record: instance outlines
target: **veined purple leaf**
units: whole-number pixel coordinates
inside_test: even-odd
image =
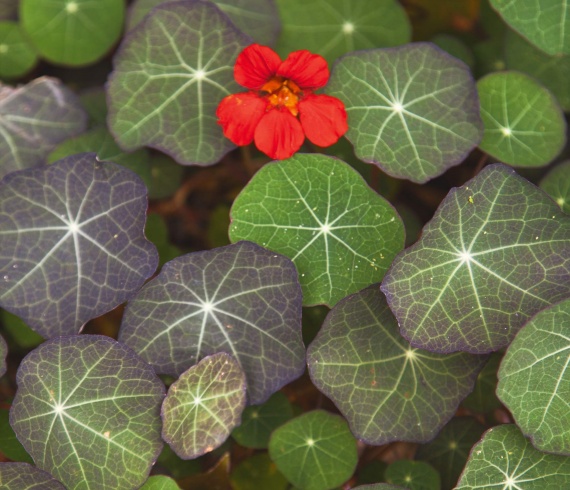
[[[7,490],[66,490],[63,484],[59,482],[48,473],[27,463],[5,463],[0,463],[0,485]]]

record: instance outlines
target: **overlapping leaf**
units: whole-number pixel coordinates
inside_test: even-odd
[[[43,164],[48,153],[60,142],[83,131],[86,125],[86,115],[75,95],[57,80],[45,77],[37,79],[22,87],[14,89],[0,84],[0,177],[14,171]]]
[[[486,353],[508,345],[525,322],[538,311],[570,296],[570,220],[548,196],[504,165],[496,164],[487,167],[464,186],[451,190],[423,231],[421,240],[400,254],[385,277],[382,287],[391,308],[399,322],[402,333],[414,346],[445,353],[461,350],[473,353]]]
[[[120,332],[120,340],[129,345],[156,368],[157,372],[178,375],[207,355],[222,351],[232,354],[239,362],[246,375],[250,403],[259,404],[284,385],[302,374],[304,367],[304,348],[301,337],[301,290],[293,263],[288,259],[248,242],[242,242],[226,247],[184,255],[164,265],[160,274],[146,285],[127,306]]]
[[[63,484],[59,482],[48,473],[27,463],[8,463],[4,462],[0,464],[0,485],[7,490],[66,490]]]
[[[481,442],[474,446],[471,452],[469,460],[463,472],[455,490],[474,490],[484,488],[492,490],[513,489],[537,490],[570,488],[570,458],[557,455],[546,454],[535,449],[514,424],[505,424],[491,429],[486,432]]]
[[[441,490],[441,485],[440,476],[438,472],[427,463],[420,461],[415,461],[404,459],[395,461],[389,465],[385,472],[385,477],[388,482],[392,484],[400,484],[411,490]]]
[[[279,11],[283,24],[283,29],[278,41],[278,50],[284,58],[291,51],[305,49],[323,56],[330,62],[350,51],[399,45],[409,42],[411,38],[411,26],[403,7],[395,0],[384,0],[380,2],[374,0],[360,0],[356,2],[349,0],[315,0],[308,2],[304,0],[277,0]]]
[[[10,422],[20,440],[40,468],[49,472],[65,484],[68,490],[95,488],[137,488],[144,483],[162,447],[160,436],[160,408],[164,395],[164,386],[150,366],[125,346],[106,336],[81,335],[55,338],[44,343],[23,360],[17,374],[18,390],[10,412]]]
[[[210,0],[215,4],[229,17],[236,26],[255,41],[261,44],[273,46],[281,28],[281,25],[276,5],[274,0]],[[136,26],[154,7],[171,0],[137,0],[131,5],[128,16],[127,29],[129,30]]]
[[[547,192],[550,196],[561,208],[566,214],[570,214],[570,160],[563,162],[550,170],[540,182],[540,188]]]
[[[563,148],[566,141],[566,125],[564,116],[554,96],[529,76],[517,72],[507,71],[488,75],[477,82],[481,106],[481,114],[484,124],[484,135],[478,147],[503,162],[516,166],[542,166],[553,160]]]
[[[163,422],[162,437],[181,459],[194,459],[220,446],[229,436],[232,429],[239,424],[246,401],[246,385],[245,376],[237,361],[228,354],[222,352],[206,357],[183,373],[178,380],[171,385],[161,410]]]
[[[543,51],[551,55],[560,54],[570,54],[570,0],[530,0],[523,2],[515,0],[490,0],[491,5],[496,9],[505,21],[509,25],[520,33]]]
[[[570,351],[570,299],[537,313],[520,331],[506,353],[498,373],[499,381],[497,388],[497,394],[512,414],[517,424],[525,435],[530,437],[535,447],[545,452],[570,455]]]
[[[422,183],[442,173],[450,167],[459,164],[479,142],[482,134],[482,125],[479,115],[479,105],[474,82],[467,66],[430,43],[417,43],[394,48],[369,50],[346,55],[335,64],[326,90],[327,94],[340,98],[345,104],[349,119],[349,129],[346,136],[353,143],[356,155],[364,161],[377,164],[389,175]]]
[[[145,483],[139,490],[180,490],[180,488],[177,484],[175,480],[166,476],[158,475],[149,478]]]
[[[23,318],[28,325],[45,337],[76,333],[89,320],[110,310],[130,297],[156,269],[158,259],[155,247],[145,239],[143,230],[147,205],[146,188],[134,173],[115,164],[98,162],[94,154],[82,154],[69,157],[49,166],[31,169],[6,176],[0,185],[0,306]]]
[[[160,149],[183,164],[209,165],[215,163],[234,146],[223,134],[215,115],[216,108],[224,96],[241,89],[233,80],[233,67],[236,57],[251,40],[239,31],[219,9],[209,2],[198,0],[187,0],[158,6],[142,23],[127,36],[114,60],[114,70],[108,86],[110,128],[120,146],[129,151],[144,145]]]
[[[14,21],[0,21],[0,51],[0,77],[5,79],[21,77],[27,73],[36,63],[38,58],[35,50],[30,44],[18,23]]]
[[[291,258],[299,272],[305,305],[324,304],[333,305],[343,297],[381,280],[393,257],[403,248],[404,240],[403,224],[392,206],[368,187],[360,175],[345,163],[331,157],[299,154],[287,160],[264,166],[251,180],[236,199],[231,210],[230,240],[235,241],[245,238]]]
[[[414,349],[399,335],[397,323],[377,286],[373,286],[340,302],[329,314],[316,338],[307,350],[307,362],[311,378],[316,386],[335,403],[347,420],[354,435],[370,444],[380,445],[394,440],[424,442],[431,440],[455,412],[460,401],[472,390],[475,378],[485,358],[462,353],[443,355]]]

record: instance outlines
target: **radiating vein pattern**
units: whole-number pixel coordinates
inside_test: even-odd
[[[364,161],[377,164],[389,175],[422,183],[444,172],[447,168],[460,163],[481,139],[482,131],[478,100],[474,82],[467,66],[430,43],[415,43],[401,47],[369,50],[346,55],[334,66],[326,92],[344,101],[349,118],[349,129],[346,137],[353,143],[356,155]]]
[[[299,272],[305,305],[324,304],[333,305],[343,297],[381,280],[393,257],[402,249],[404,242],[403,224],[390,204],[366,185],[360,175],[343,162],[330,157],[299,154],[286,161],[267,165],[257,173],[236,199],[231,211],[230,240],[235,241],[243,239],[252,241],[291,258]]]
[[[406,340],[400,336],[397,324],[377,284],[339,302],[328,315],[318,335],[308,349],[307,360],[310,376],[317,388],[335,403],[347,420],[354,435],[369,444],[380,445],[396,440],[403,441],[425,442],[433,438],[455,412],[459,403],[472,389],[478,372],[485,362],[485,358],[462,353],[443,355],[412,348]]]
[[[27,356],[20,366],[17,377],[18,391],[10,412],[10,423],[39,468],[50,472],[70,489],[134,488],[144,482],[162,447],[160,436],[160,408],[164,395],[164,386],[151,368],[128,348],[105,336],[82,335],[61,337],[46,342]]]
[[[480,174],[460,188],[452,189],[424,229],[420,240],[396,258],[382,285],[390,306],[399,321],[402,333],[414,346],[443,353],[461,350],[473,353],[484,353],[499,349],[510,343],[519,329],[535,313],[570,296],[570,220],[548,196],[504,165],[496,164],[485,168]]]
[[[179,375],[204,357],[219,352],[226,352],[234,356],[247,376],[249,403],[261,403],[282,386],[301,375],[304,369],[304,348],[301,337],[301,290],[294,265],[289,259],[248,242],[241,242],[234,245],[185,255],[166,264],[159,275],[145,286],[127,306],[120,332],[120,340],[130,346],[156,368],[157,372]]]
[[[233,65],[238,54],[249,42],[249,38],[239,31],[220,10],[209,2],[197,1],[181,1],[164,7],[159,5],[125,40],[115,59],[115,68],[109,83],[109,122],[111,130],[122,147],[129,150],[144,146],[156,147],[183,164],[207,165],[215,163],[234,146],[224,136],[214,114],[220,100],[231,92],[239,92],[239,87],[233,80]]]
[[[26,323],[45,337],[77,333],[87,321],[108,311],[127,299],[156,269],[158,258],[156,249],[143,235],[147,204],[146,187],[134,173],[115,164],[99,162],[94,154],[81,154],[66,158],[52,165],[28,170],[7,176],[0,185],[0,306],[23,318]]]

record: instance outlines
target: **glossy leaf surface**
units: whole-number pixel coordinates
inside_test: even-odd
[[[433,218],[423,229],[422,238],[396,258],[382,285],[390,306],[400,324],[402,334],[415,346],[438,352],[447,353],[459,350],[475,353],[487,353],[508,345],[525,322],[538,311],[570,296],[570,220],[548,196],[504,165],[496,164],[487,167],[462,187],[452,189],[440,205]]]

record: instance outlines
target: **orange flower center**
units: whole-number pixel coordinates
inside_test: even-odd
[[[260,90],[267,93],[265,96],[269,103],[268,109],[286,107],[294,117],[298,115],[298,110],[297,105],[301,94],[301,90],[296,83],[291,80],[278,76],[276,76],[266,83]]]

